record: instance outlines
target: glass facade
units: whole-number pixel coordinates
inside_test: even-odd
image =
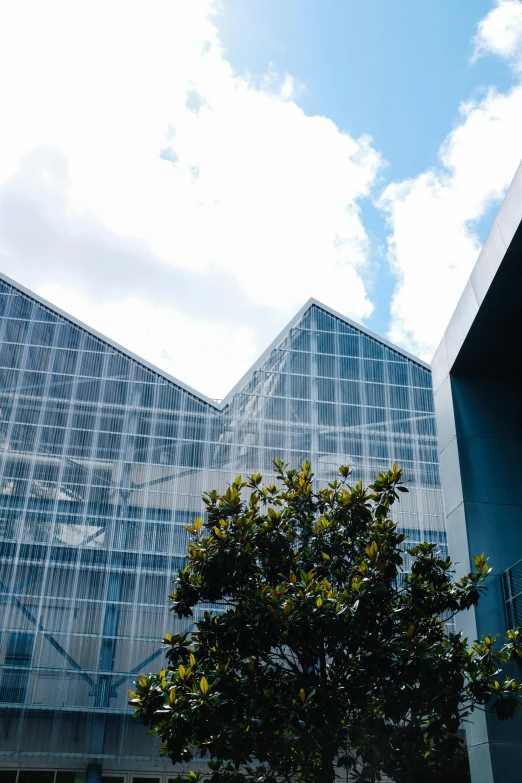
[[[506,610],[507,629],[522,627],[522,559],[505,571],[502,576],[503,587]]]
[[[411,540],[445,541],[430,370],[317,304],[311,304],[242,385],[218,406],[151,368],[14,285],[0,281],[0,769],[63,770],[75,770],[79,781],[89,762],[103,764],[104,774],[135,770],[163,775],[169,768],[158,758],[156,742],[129,714],[126,694],[137,672],[162,668],[161,636],[180,627],[165,605],[173,574],[182,562],[188,535],[182,526],[202,512],[201,494],[211,488],[223,489],[239,473],[259,471],[269,478],[275,456],[293,465],[310,460],[319,483],[332,479],[340,463],[352,463],[356,480],[368,481],[394,461],[404,467],[410,490],[394,513]]]

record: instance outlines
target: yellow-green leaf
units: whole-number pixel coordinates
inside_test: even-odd
[[[169,698],[170,703],[174,703],[176,699],[176,693],[175,688],[170,689]]]
[[[407,634],[407,638],[410,639],[411,639],[415,631],[415,625],[412,624],[408,629]]]
[[[305,691],[302,687],[299,692],[301,700],[304,703],[306,696]]]
[[[191,651],[189,658],[191,666],[193,666],[196,664],[196,660],[194,655]]]
[[[139,676],[139,680],[140,684],[144,687],[145,685],[146,687],[147,681],[146,677],[142,674],[140,674]]]
[[[319,609],[322,606],[323,600],[321,597],[318,597],[316,601],[316,605]]]
[[[201,529],[202,525],[202,520],[200,517],[194,522],[193,526],[194,530],[198,531],[197,532]]]
[[[185,668],[181,663],[178,668],[179,676],[180,674],[181,679],[184,679],[185,677],[186,672]]]
[[[203,676],[200,681],[200,688],[203,695],[206,695],[209,689],[209,687],[207,679]]]
[[[323,552],[321,552],[322,558],[326,561],[330,561],[331,558],[330,557],[327,553]]]

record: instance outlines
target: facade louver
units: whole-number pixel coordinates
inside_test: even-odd
[[[174,572],[182,563],[188,535],[182,526],[202,513],[201,493],[212,488],[222,489],[239,473],[261,472],[268,478],[275,456],[295,466],[309,459],[319,483],[332,479],[340,463],[354,465],[354,480],[368,481],[394,461],[403,466],[410,487],[394,516],[412,540],[446,541],[440,484],[430,368],[315,301],[308,303],[247,376],[219,405],[148,365],[5,277],[0,285],[0,775],[4,781],[68,783],[83,781],[88,768],[129,783],[149,772],[152,781],[167,781],[173,769],[157,757],[157,743],[129,713],[127,691],[138,672],[162,667],[161,635],[179,629],[166,604]]]

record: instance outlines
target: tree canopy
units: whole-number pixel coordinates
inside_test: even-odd
[[[265,485],[260,474],[236,479],[223,495],[214,490],[205,494],[206,515],[187,527],[191,535],[186,567],[178,573],[170,600],[177,618],[191,618],[196,608],[203,611],[193,631],[164,637],[168,666],[158,674],[140,675],[129,703],[162,743],[160,752],[187,766],[194,757],[207,757],[211,783],[294,781],[301,783],[333,783],[337,773],[349,771],[353,780],[373,782],[385,775],[398,782],[429,778],[444,769],[460,747],[458,729],[474,709],[488,707],[503,721],[518,712],[520,687],[511,677],[499,674],[504,663],[522,656],[522,634],[511,630],[501,648],[491,636],[471,643],[447,629],[453,615],[477,604],[490,568],[484,555],[475,556],[475,572],[454,581],[451,561],[431,542],[408,547],[389,512],[400,493],[407,491],[397,466],[377,477],[368,488],[350,482],[350,467],[340,467],[339,478],[317,489],[308,462],[295,471],[276,460],[277,484]]]

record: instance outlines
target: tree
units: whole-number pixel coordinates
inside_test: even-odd
[[[471,783],[471,779],[469,761],[467,748],[463,745],[455,751],[452,757],[447,759],[445,763],[439,766],[439,770],[431,773],[422,783]]]
[[[195,755],[208,757],[211,783],[295,780],[304,783],[332,783],[342,767],[358,781],[379,781],[382,773],[399,782],[429,778],[444,769],[459,748],[458,729],[470,712],[486,704],[503,720],[517,713],[520,687],[511,677],[495,680],[502,664],[522,654],[522,634],[511,630],[501,650],[494,649],[495,639],[488,637],[469,646],[466,639],[446,631],[446,624],[458,612],[476,605],[490,569],[484,555],[475,557],[476,572],[452,582],[451,560],[439,555],[436,544],[423,543],[406,550],[410,560],[409,574],[404,572],[405,538],[390,517],[391,506],[406,489],[396,465],[367,488],[349,485],[350,467],[339,468],[340,477],[321,489],[315,489],[309,463],[294,471],[275,461],[279,485],[264,486],[259,473],[243,480],[239,476],[222,496],[214,490],[204,495],[207,513],[187,528],[192,535],[186,567],[179,572],[170,601],[178,618],[192,618],[195,607],[207,608],[193,633],[166,635],[168,667],[157,674],[140,675],[129,704],[163,743],[160,752],[176,762],[188,763]]]

